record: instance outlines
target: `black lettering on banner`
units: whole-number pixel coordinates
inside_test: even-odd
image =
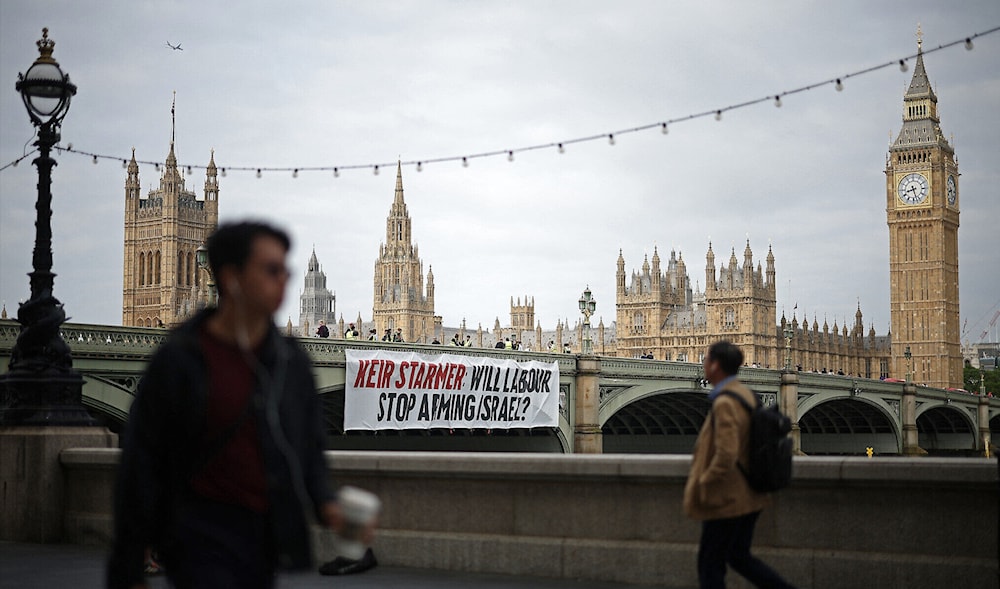
[[[420,421],[428,421],[430,417],[429,412],[430,412],[429,408],[428,395],[422,395],[417,420]],[[440,395],[436,394],[432,396],[436,397]]]
[[[416,406],[416,395],[411,393],[412,394],[400,394],[397,398],[395,417],[396,421],[408,421],[410,413]]]
[[[384,404],[388,395],[384,392],[379,395],[379,405],[377,419],[380,422],[384,420],[386,413],[386,408]]]

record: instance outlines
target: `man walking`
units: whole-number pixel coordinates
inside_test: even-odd
[[[690,518],[703,521],[697,562],[699,583],[702,589],[724,589],[727,564],[757,587],[773,589],[783,589],[792,587],[773,570],[750,553],[754,528],[761,511],[770,501],[769,495],[752,491],[739,466],[748,464],[749,452],[750,414],[738,400],[722,392],[730,392],[742,398],[752,407],[757,403],[754,393],[735,378],[744,359],[741,350],[729,341],[720,341],[709,347],[703,361],[704,377],[714,386],[708,398],[712,401],[712,408],[701,429],[695,445],[691,469],[684,493],[684,511]]]
[[[302,568],[310,566],[309,525],[305,512],[310,509],[319,521],[336,530],[343,525],[339,508],[329,488],[323,454],[324,441],[320,409],[308,357],[293,340],[279,335],[272,318],[282,302],[288,275],[285,259],[290,243],[286,233],[258,222],[222,225],[207,241],[209,262],[219,289],[218,307],[207,309],[177,328],[155,354],[139,386],[124,434],[122,456],[115,493],[114,536],[108,571],[108,587],[115,589],[146,587],[142,577],[143,555],[147,548],[157,548],[168,577],[176,588],[272,588],[276,568]]]

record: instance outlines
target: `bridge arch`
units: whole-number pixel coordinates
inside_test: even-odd
[[[916,422],[918,433],[918,446],[930,453],[950,453],[975,451],[978,445],[978,425],[966,411],[945,401],[934,403],[923,403],[917,408]]]
[[[134,391],[138,378],[133,376],[125,382],[117,382],[109,378],[82,373],[84,384],[82,390],[82,403],[90,412],[103,420],[114,431],[119,430],[127,420],[130,407],[134,397]]]
[[[878,454],[899,454],[901,450],[900,424],[894,410],[878,397],[844,395],[804,401],[799,408],[799,425],[801,433],[801,447],[803,452],[809,455],[818,454],[852,454],[863,455],[869,446]]]
[[[601,422],[605,453],[690,453],[693,449],[697,435],[711,407],[711,403],[703,390],[665,390],[661,388],[657,390],[649,389],[621,395],[601,410]]]

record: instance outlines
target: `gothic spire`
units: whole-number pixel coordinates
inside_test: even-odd
[[[171,108],[171,135],[169,151],[166,161],[166,174],[172,177],[178,177],[177,162],[175,152],[175,114],[176,92],[174,90]]]
[[[402,177],[401,172],[401,161],[398,161],[397,166],[397,171],[394,204],[404,204],[403,191]]]
[[[308,264],[308,271],[312,272],[320,270],[317,255],[316,257],[315,247],[313,246],[312,252]]]
[[[931,86],[924,66],[922,48],[922,30],[918,24],[917,34],[918,44],[918,53],[913,75],[908,89],[905,96],[906,98],[927,97],[936,102],[937,99]]]

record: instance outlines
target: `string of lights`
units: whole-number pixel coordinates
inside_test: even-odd
[[[659,128],[662,134],[669,134],[670,126],[710,116],[720,122],[724,113],[768,102],[780,108],[783,104],[783,98],[826,86],[833,86],[836,91],[843,91],[847,80],[895,66],[905,73],[908,69],[908,63],[922,53],[926,55],[962,44],[969,52],[975,47],[972,40],[999,32],[1000,25],[987,30],[897,59],[817,82],[723,107],[714,108],[679,117],[619,130],[534,145],[449,156],[415,159],[397,162],[353,164],[324,166],[299,166],[283,167],[246,165],[236,166],[217,166],[220,175],[224,177],[230,172],[253,172],[259,179],[264,173],[281,172],[288,173],[297,178],[300,172],[331,172],[335,178],[345,171],[369,169],[377,176],[381,168],[390,168],[398,163],[404,166],[414,166],[419,173],[425,165],[450,162],[461,162],[462,166],[468,167],[471,160],[503,156],[513,163],[516,154],[554,148],[564,154],[567,146],[606,139],[611,146],[615,145],[616,137]],[[54,146],[60,152],[75,154],[91,158],[95,165],[101,160],[120,161],[124,169],[131,159],[75,149],[70,143],[66,147]],[[177,167],[186,170],[189,175],[195,170],[206,170],[206,165],[183,164]],[[146,160],[135,160],[138,165],[154,166],[158,172],[163,163]],[[3,166],[0,171],[16,165],[33,152],[29,153]]]
[[[0,167],[0,172],[6,169],[11,167],[15,167],[23,160],[27,158],[37,152],[37,149],[33,149],[20,157],[8,163],[2,167]]]

